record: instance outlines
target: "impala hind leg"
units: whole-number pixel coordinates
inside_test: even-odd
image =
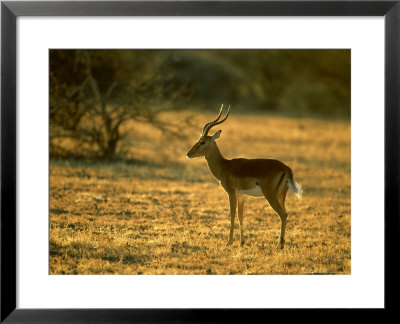
[[[242,246],[244,245],[243,228],[243,219],[244,201],[244,195],[239,194],[237,195],[238,211],[238,216],[240,232],[240,246]]]
[[[285,186],[280,194],[279,193],[278,199],[280,207],[280,212],[279,212],[273,207],[274,209],[279,215],[281,219],[281,225],[280,236],[278,246],[281,250],[284,246],[285,240],[284,240],[286,224],[287,222],[287,214],[285,206],[285,201],[288,190],[288,186],[286,184]]]
[[[284,207],[283,207],[278,199],[274,197],[269,197],[267,199],[270,205],[280,217],[281,221],[280,235],[279,240],[277,247],[280,249],[283,249],[285,241],[285,232],[287,220],[287,213]]]
[[[226,245],[227,246],[233,243],[233,238],[234,224],[236,213],[237,200],[236,193],[228,193],[230,205],[230,232],[228,241]]]
[[[285,241],[285,232],[287,220],[287,213],[284,205],[284,201],[287,194],[283,195],[281,194],[285,192],[285,186],[281,192],[277,195],[270,193],[269,193],[263,190],[265,198],[266,198],[270,205],[274,210],[280,217],[281,221],[280,235],[279,240],[277,247],[279,249],[283,249]]]
[[[283,249],[285,241],[285,232],[287,220],[287,213],[284,206],[282,206],[280,202],[277,198],[273,197],[272,197],[267,198],[267,199],[270,205],[280,217],[281,221],[281,224],[279,241],[277,246],[279,249]]]
[[[282,191],[279,195],[279,197],[278,198],[280,203],[283,208],[285,208],[285,200],[287,195],[288,189],[289,189],[287,185],[286,184]]]
[[[287,180],[287,174],[283,173],[275,185],[273,185],[266,183],[262,183],[261,188],[263,193],[270,205],[279,216],[281,220],[281,224],[279,241],[277,246],[279,249],[283,249],[285,241],[285,232],[287,220],[287,213],[285,207],[285,200],[288,189]]]

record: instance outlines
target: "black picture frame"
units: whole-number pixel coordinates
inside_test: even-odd
[[[399,140],[400,116],[399,112],[400,92],[400,0],[393,1],[122,1],[89,1],[28,1],[5,1],[1,3],[1,322],[10,323],[85,323],[172,322],[187,323],[210,322],[234,322],[243,317],[256,319],[265,316],[266,309],[212,309],[42,309],[16,309],[17,294],[16,289],[16,194],[17,190],[16,175],[16,51],[16,20],[18,16],[383,16],[385,20],[385,172],[384,180],[385,184],[385,304],[384,311],[396,310],[396,294],[399,281],[394,264],[397,253],[388,251],[398,244],[400,226],[399,209],[399,157],[400,153]]]

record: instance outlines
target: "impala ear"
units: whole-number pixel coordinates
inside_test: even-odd
[[[219,130],[215,133],[214,134],[211,139],[211,141],[214,141],[219,138],[222,131],[220,130]]]

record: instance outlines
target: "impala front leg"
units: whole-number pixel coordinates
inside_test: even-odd
[[[233,238],[234,224],[236,215],[236,211],[237,201],[236,192],[232,192],[234,193],[228,193],[230,205],[230,230],[229,239],[226,245],[228,246],[229,245],[233,243]]]
[[[241,194],[237,194],[238,212],[238,216],[240,232],[240,246],[242,246],[244,245],[243,226],[243,218],[244,200],[244,196]]]

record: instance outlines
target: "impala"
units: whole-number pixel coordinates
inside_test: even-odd
[[[223,109],[223,104],[221,106],[218,117],[214,120],[205,124],[199,139],[189,151],[186,155],[188,159],[204,156],[208,164],[209,170],[219,182],[228,195],[230,206],[230,231],[227,246],[233,243],[233,238],[234,224],[236,213],[236,207],[238,210],[238,215],[240,234],[240,246],[244,245],[243,229],[244,194],[255,197],[260,197],[264,196],[276,213],[280,216],[281,222],[279,242],[277,247],[282,249],[285,241],[285,231],[287,219],[287,213],[285,207],[285,199],[289,188],[300,200],[302,196],[302,191],[301,186],[294,181],[292,169],[280,161],[273,159],[251,159],[237,158],[229,160],[224,158],[215,142],[221,135],[220,129],[211,136],[207,135],[214,126],[221,124],[228,118],[230,110],[230,105],[224,118],[220,120]]]

